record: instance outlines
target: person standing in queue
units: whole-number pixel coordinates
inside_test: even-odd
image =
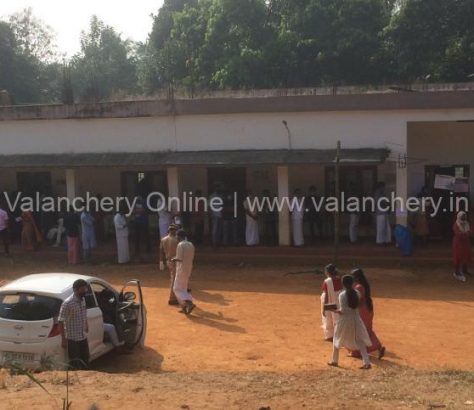
[[[9,216],[4,203],[3,200],[0,200],[0,239],[2,239],[5,253],[5,256],[9,256]]]

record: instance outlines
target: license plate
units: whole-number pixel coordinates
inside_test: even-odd
[[[30,353],[14,352],[4,352],[4,361],[7,362],[30,362],[34,361],[34,354]]]

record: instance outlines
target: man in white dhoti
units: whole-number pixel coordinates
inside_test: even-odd
[[[332,341],[334,334],[335,325],[338,318],[337,314],[330,310],[326,310],[326,305],[336,305],[337,309],[339,309],[339,294],[342,289],[342,283],[335,265],[329,263],[325,268],[325,273],[327,277],[323,283],[322,287],[321,302],[321,308],[322,326],[325,338],[328,341]]]
[[[377,184],[377,188],[374,195],[375,204],[376,222],[376,243],[382,245],[391,243],[391,227],[389,221],[389,209],[390,204],[386,195],[385,190],[385,185],[382,181]]]
[[[352,244],[356,243],[358,238],[358,230],[360,218],[360,209],[352,208],[349,213],[349,239]],[[353,181],[349,187],[348,198],[356,198],[359,202],[361,198],[360,190],[357,185]]]
[[[254,196],[250,192],[243,204],[246,216],[246,230],[245,234],[247,246],[255,246],[259,244],[259,232],[258,215],[256,210],[252,209]]]
[[[176,256],[171,260],[176,263],[176,274],[173,289],[175,295],[182,309],[182,312],[189,315],[195,307],[192,296],[188,290],[188,285],[192,270],[195,251],[194,245],[189,241],[187,239],[185,230],[179,230],[177,234],[178,240],[179,242],[176,251]]]
[[[294,191],[294,195],[292,203],[291,216],[292,225],[293,245],[296,247],[300,247],[304,245],[303,222],[304,215],[305,213],[304,200],[301,196],[301,192],[298,188]]]
[[[130,261],[129,248],[129,230],[127,224],[127,222],[122,209],[120,209],[114,217],[114,222],[116,237],[117,247],[117,251],[118,263],[121,264],[127,263]]]

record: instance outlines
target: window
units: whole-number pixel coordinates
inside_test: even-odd
[[[6,319],[28,321],[38,321],[50,319],[58,315],[62,302],[61,300],[50,297],[32,294],[22,293],[17,293],[15,294],[0,294],[0,317]]]
[[[97,303],[95,296],[90,287],[88,287],[88,291],[84,298],[86,303],[86,308],[89,309],[95,308],[98,306]]]
[[[132,198],[138,195],[145,197],[152,192],[161,192],[166,196],[168,191],[167,182],[167,176],[165,171],[140,172],[132,171],[121,172],[121,185],[122,195],[127,197]]]
[[[92,282],[91,287],[103,315],[103,319],[105,323],[109,323],[116,324],[116,316],[117,312],[116,308],[118,299],[116,294],[113,290],[106,286],[100,283]]]
[[[91,283],[92,292],[93,292],[100,308],[102,309],[103,305],[107,303],[110,304],[114,304],[116,300],[116,295],[114,291],[113,291],[108,287],[100,283],[95,282]]]
[[[455,175],[453,175],[457,178],[461,178],[466,176],[465,173],[465,167],[455,167]]]

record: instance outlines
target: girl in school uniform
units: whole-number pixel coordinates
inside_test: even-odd
[[[367,347],[371,346],[372,343],[366,328],[359,314],[359,295],[357,291],[353,289],[354,281],[353,276],[345,275],[342,280],[344,290],[339,294],[339,309],[335,312],[340,316],[336,323],[333,341],[333,348],[332,361],[327,364],[330,366],[338,367],[339,351],[342,348],[360,351],[362,357],[363,363],[362,369],[366,370],[371,368],[369,357],[367,351]]]

